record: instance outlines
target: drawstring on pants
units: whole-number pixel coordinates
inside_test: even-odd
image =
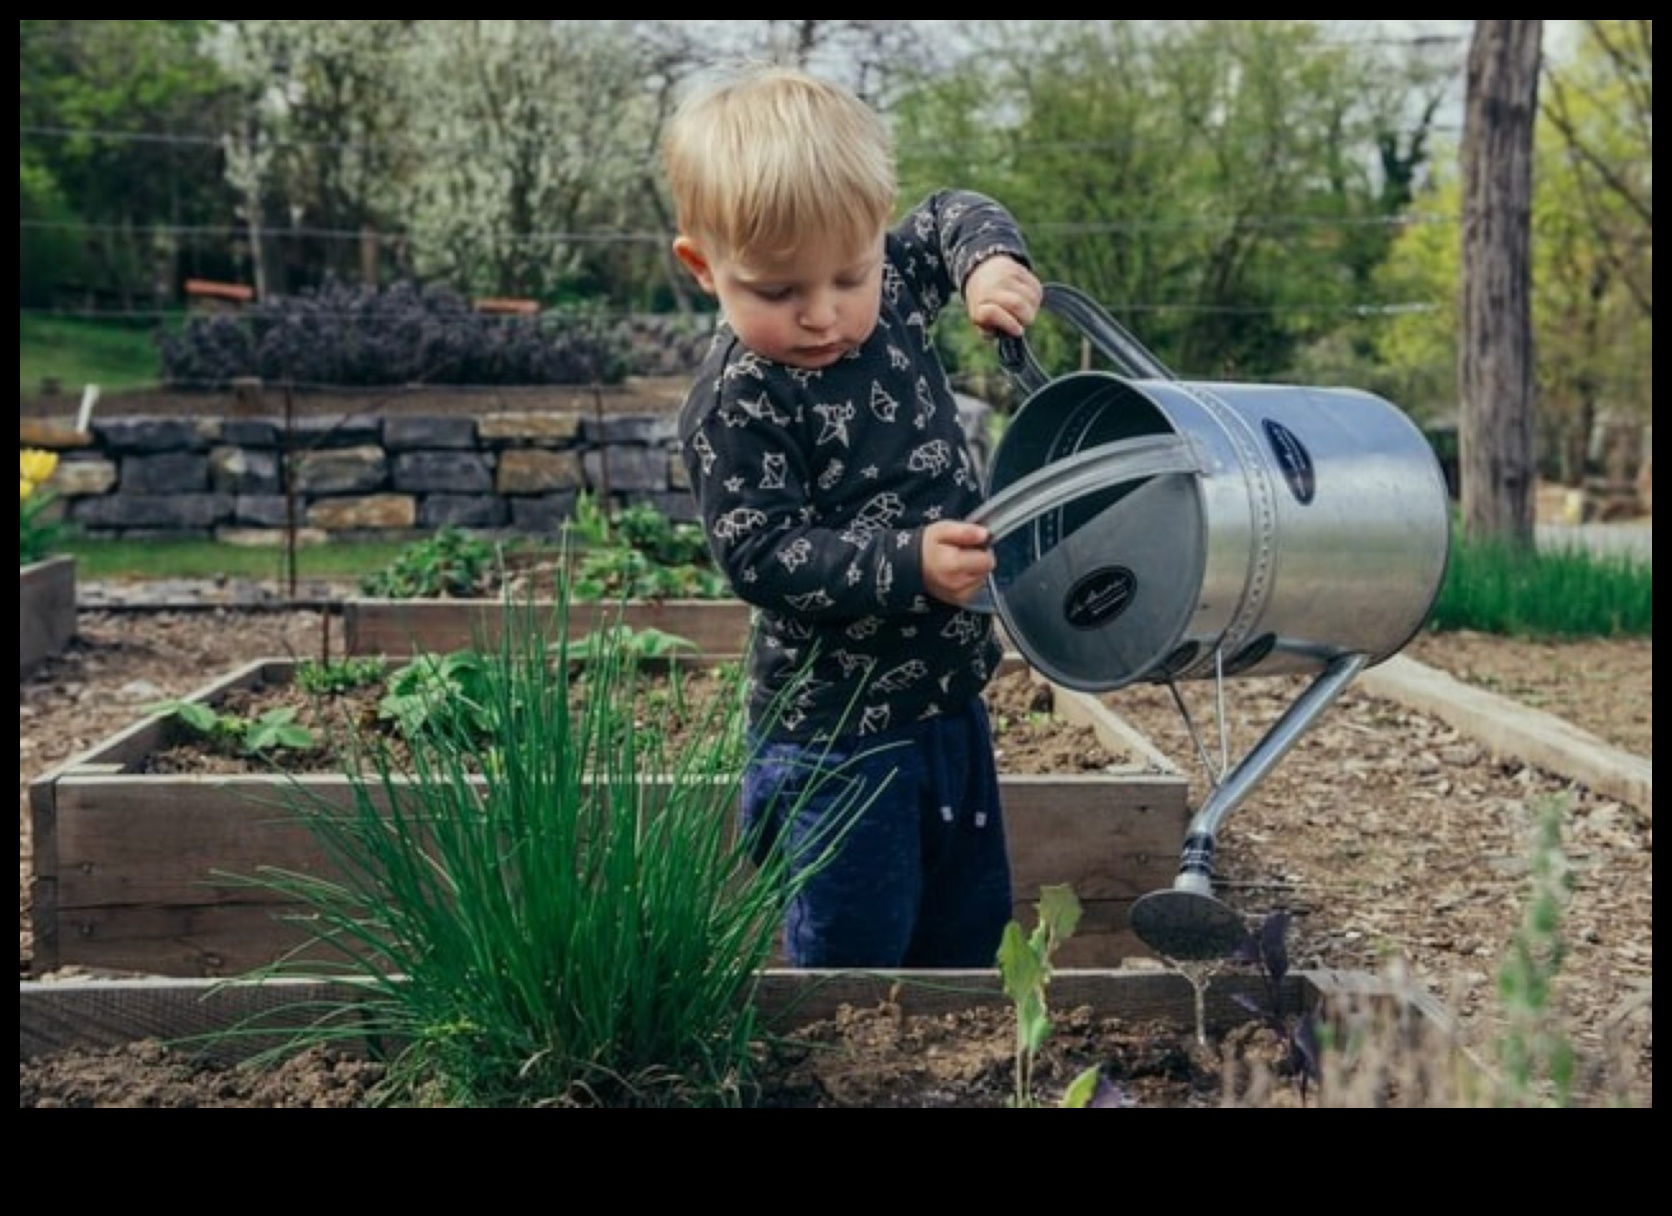
[[[937,799],[942,821],[948,824],[954,823],[955,813],[954,801],[963,785],[955,785],[956,778],[947,757],[945,733],[952,726],[952,720],[942,719],[935,723],[928,740],[930,753],[928,767],[932,777],[934,795]],[[975,828],[985,828],[987,821],[987,812],[983,809],[977,812],[973,820]]]

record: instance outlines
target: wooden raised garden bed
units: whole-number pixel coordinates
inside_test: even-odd
[[[346,774],[162,775],[143,772],[148,758],[180,741],[184,729],[174,718],[152,717],[136,723],[32,782],[34,974],[42,975],[71,966],[167,976],[214,977],[243,974],[306,942],[302,931],[282,918],[288,908],[273,892],[227,883],[225,875],[250,876],[266,866],[319,873],[328,863],[310,832],[288,811],[291,781],[347,806],[355,788]],[[1064,967],[1115,967],[1128,957],[1153,957],[1129,928],[1129,910],[1136,898],[1172,883],[1189,814],[1186,779],[1151,745],[1093,697],[1050,685],[1054,716],[1071,725],[1091,725],[1112,755],[1137,758],[1104,771],[1055,775],[1001,775],[1020,921],[1031,927],[1041,886],[1068,883],[1084,905],[1083,921],[1058,958]],[[214,705],[233,690],[291,679],[294,660],[270,659],[251,663],[192,695]]]
[[[76,563],[72,557],[62,556],[49,558],[20,567],[20,676],[27,675],[48,658],[61,654],[75,635],[77,627]]]
[[[351,655],[402,655],[421,652],[447,652],[495,642],[502,636],[507,612],[505,604],[492,599],[383,599],[349,598],[342,603],[344,650]],[[712,600],[648,600],[625,603],[575,602],[569,605],[571,633],[586,633],[601,624],[620,622],[634,631],[656,630],[686,639],[704,653],[734,655],[743,652],[750,628],[750,606],[738,599]],[[514,613],[532,612],[537,619],[554,614],[553,603],[537,601],[513,606]]]

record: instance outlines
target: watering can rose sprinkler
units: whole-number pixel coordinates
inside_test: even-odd
[[[1135,900],[1130,921],[1140,940],[1164,957],[1181,960],[1226,957],[1249,932],[1241,916],[1214,895],[1212,861],[1219,826],[1361,671],[1399,652],[1426,622],[1443,580],[1450,544],[1448,497],[1438,459],[1418,428],[1396,406],[1358,389],[1180,381],[1086,295],[1060,284],[1046,284],[1043,306],[1074,324],[1119,371],[1080,371],[1051,380],[1021,339],[1001,338],[999,351],[1009,374],[1029,396],[1012,419],[989,461],[988,498],[971,519],[990,528],[996,561],[981,605],[998,615],[1010,640],[1035,669],[1065,687],[1102,694],[1137,682],[1166,683],[1183,713],[1175,681],[1256,676],[1310,675],[1311,682],[1241,760],[1208,767],[1212,789],[1188,825],[1175,884]]]

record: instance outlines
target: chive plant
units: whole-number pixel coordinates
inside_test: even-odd
[[[634,647],[574,647],[567,640],[568,595],[561,589],[550,611],[506,601],[499,639],[483,646],[472,713],[425,712],[401,762],[373,739],[346,808],[294,782],[286,798],[336,863],[333,876],[263,871],[248,880],[299,902],[310,945],[264,970],[262,977],[351,978],[364,999],[314,1010],[286,1035],[281,1053],[349,1037],[387,1043],[390,1059],[383,1101],[466,1106],[583,1105],[748,1105],[761,1034],[752,999],[760,973],[772,960],[785,904],[819,868],[866,803],[854,796],[799,858],[771,849],[758,864],[737,824],[746,687],[741,667],[694,741],[671,751],[659,731],[634,729],[631,714],[641,661]]]

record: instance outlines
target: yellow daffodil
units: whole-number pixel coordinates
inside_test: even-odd
[[[61,527],[61,521],[51,510],[58,496],[44,485],[52,477],[60,461],[56,453],[38,449],[20,449],[20,565],[28,565],[46,556],[54,545]]]
[[[52,476],[58,466],[58,455],[53,452],[40,449],[20,449],[20,477],[23,481],[36,486],[43,484]]]

